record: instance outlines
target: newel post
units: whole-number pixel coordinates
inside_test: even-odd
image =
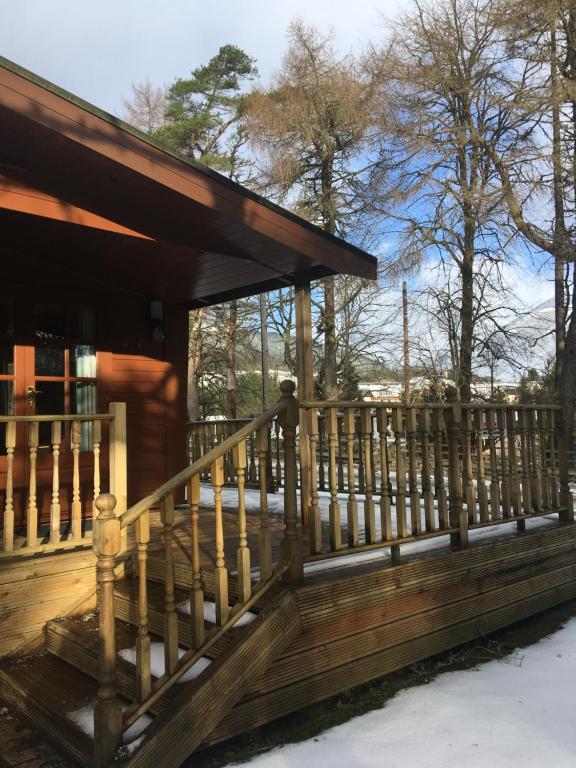
[[[279,385],[286,408],[278,417],[283,431],[285,471],[284,502],[285,533],[281,546],[281,555],[283,560],[290,562],[290,567],[284,576],[284,581],[291,583],[303,579],[303,563],[301,543],[301,527],[298,519],[297,498],[296,428],[299,422],[299,412],[298,401],[294,398],[295,384],[289,380],[285,380]]]
[[[95,522],[93,546],[97,561],[97,580],[99,596],[99,656],[97,700],[94,713],[95,759],[97,768],[101,768],[111,762],[120,743],[122,727],[122,707],[116,693],[116,650],[114,616],[114,590],[116,558],[121,548],[121,534],[120,521],[115,515],[116,499],[112,494],[102,494],[95,500],[99,514]]]
[[[122,515],[127,510],[127,439],[126,416],[126,402],[114,402],[109,404],[109,413],[111,417],[109,439],[109,482],[110,492],[116,497],[116,516]],[[127,529],[123,529],[122,534],[122,551],[126,550],[127,540]]]
[[[559,513],[559,519],[563,522],[574,522],[574,516],[573,500],[569,482],[569,454],[570,442],[572,434],[573,410],[570,406],[565,404],[556,425],[558,432],[558,460],[559,482],[559,502],[564,511]]]
[[[448,399],[453,401],[445,410],[445,422],[447,431],[448,447],[448,488],[449,492],[448,499],[449,523],[451,528],[457,528],[458,532],[450,534],[452,548],[456,549],[468,545],[468,516],[464,507],[462,489],[462,477],[460,457],[460,447],[462,428],[462,408],[460,403],[455,401],[453,393],[447,391]]]

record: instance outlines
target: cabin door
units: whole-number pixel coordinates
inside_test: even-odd
[[[96,386],[97,366],[95,314],[90,307],[70,307],[63,304],[27,303],[21,307],[0,302],[0,405],[3,414],[32,416],[92,413],[97,411]],[[39,422],[37,461],[37,500],[40,524],[48,522],[52,497],[54,435],[51,422]],[[29,431],[26,424],[17,424],[17,449],[14,454],[15,510],[25,510],[30,479]],[[62,521],[69,517],[72,493],[73,454],[71,448],[71,422],[61,423],[59,450],[60,498]],[[89,453],[92,444],[91,425],[83,424],[80,430],[80,468],[83,499],[90,499],[94,494],[85,492],[92,481],[92,457]],[[5,427],[1,424],[0,443],[3,448],[0,458],[0,475],[6,471]],[[12,315],[3,319],[1,312],[4,307],[4,314]]]

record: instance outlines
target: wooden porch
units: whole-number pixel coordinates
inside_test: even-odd
[[[150,766],[168,758],[175,767],[192,752],[576,596],[576,536],[567,468],[568,445],[558,407],[483,406],[297,402],[292,382],[282,383],[283,398],[272,411],[214,439],[201,458],[145,498],[116,515],[114,496],[99,494],[92,550],[33,553],[26,547],[7,558],[14,581],[4,585],[21,610],[11,620],[24,623],[38,613],[21,656],[6,661],[0,674],[3,698],[45,732],[81,764]],[[42,585],[59,583],[64,590],[78,578],[84,591],[74,608],[43,613]],[[269,465],[282,468],[271,491]]]

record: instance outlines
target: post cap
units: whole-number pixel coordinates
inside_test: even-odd
[[[109,493],[99,494],[95,501],[95,504],[101,516],[108,517],[113,513],[117,503],[116,497],[112,494]]]
[[[289,379],[285,379],[280,383],[279,387],[283,397],[293,397],[296,387],[295,383]]]

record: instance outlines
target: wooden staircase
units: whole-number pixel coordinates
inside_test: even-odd
[[[293,592],[276,583],[255,602],[237,625],[218,639],[184,677],[183,681],[169,688],[124,735],[125,744],[118,749],[114,763],[129,766],[180,765],[209,735],[246,692],[256,683],[273,661],[302,630]],[[93,710],[97,694],[99,670],[98,655],[98,615],[90,613],[47,623],[45,652],[40,655],[7,661],[0,671],[1,694],[10,707],[24,716],[82,766],[94,766]],[[138,701],[134,671],[135,646],[138,634],[137,579],[126,575],[116,583],[114,600],[117,653],[117,689],[124,708]],[[148,584],[153,683],[163,672],[163,561],[151,558]],[[188,578],[179,578],[176,570],[175,591],[181,655],[191,647]],[[218,631],[212,622],[205,621],[206,638]],[[206,589],[205,604],[209,612],[215,596]],[[230,593],[233,598],[237,590],[235,579],[230,577]]]
[[[120,763],[132,767],[178,766],[205,740],[301,630],[295,596],[287,585],[303,578],[302,552],[297,516],[295,430],[298,423],[298,409],[292,381],[281,384],[282,400],[270,411],[259,416],[133,506],[117,515],[115,496],[101,493],[94,502],[99,513],[94,523],[98,612],[74,620],[52,621],[46,627],[45,654],[11,661],[0,672],[3,698],[83,765],[103,768]],[[284,495],[284,532],[279,551],[273,554],[267,508],[267,446],[269,425],[278,417],[282,425],[286,489]],[[247,440],[257,445],[260,494],[259,531],[249,540],[244,493],[247,465]],[[223,513],[224,460],[235,468],[237,495],[232,516]],[[201,507],[202,494],[211,493],[200,481],[209,472],[213,512]],[[190,530],[186,546],[174,536],[177,523]],[[152,539],[151,514],[159,516],[161,541]],[[199,523],[202,514],[212,525],[201,529]],[[187,505],[177,505],[185,497]]]

